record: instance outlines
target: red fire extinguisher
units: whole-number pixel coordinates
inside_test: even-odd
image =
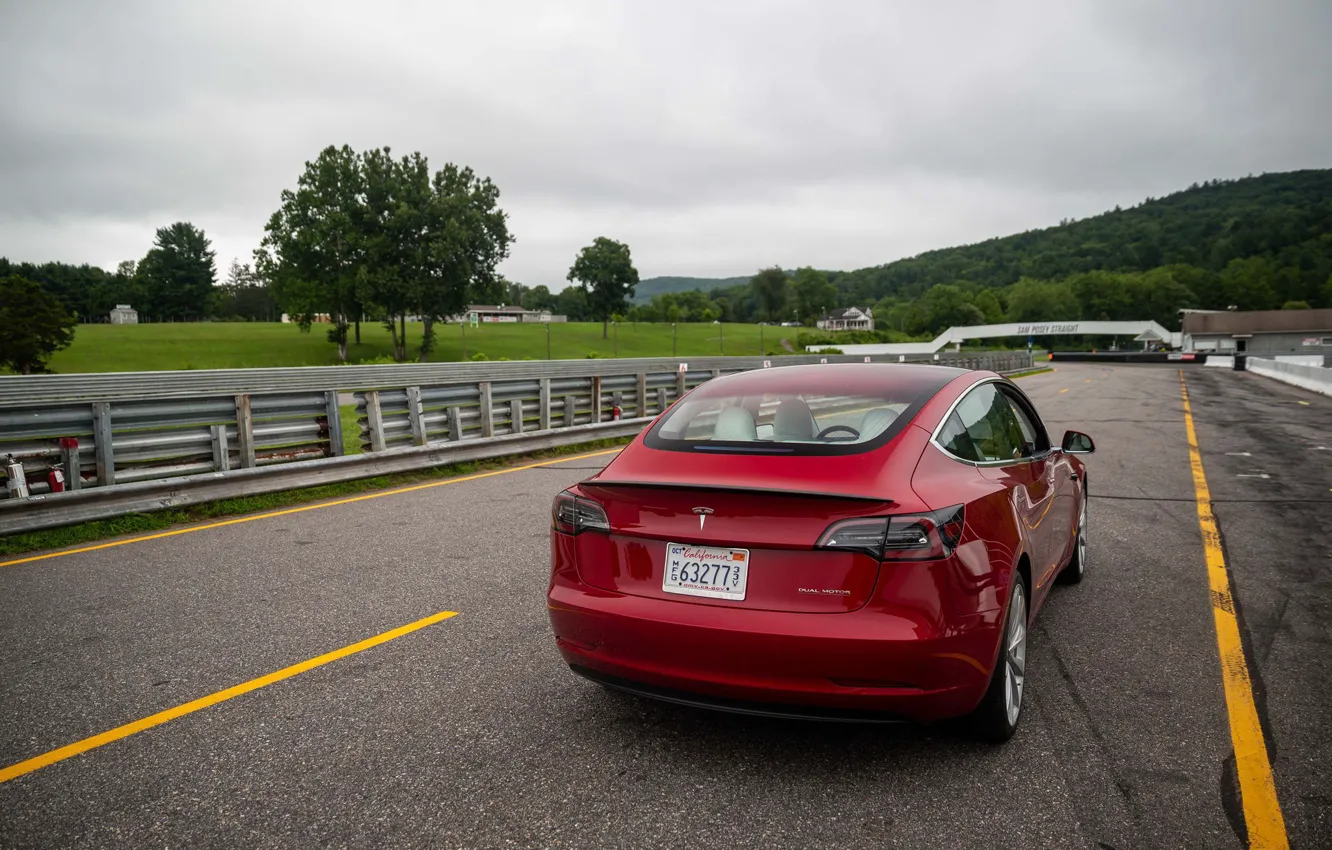
[[[617,421],[621,420],[622,416],[622,408],[618,405],[614,405],[612,408],[612,420]]]
[[[47,474],[47,481],[51,493],[59,493],[65,491],[65,480],[63,471],[58,468],[51,468]]]

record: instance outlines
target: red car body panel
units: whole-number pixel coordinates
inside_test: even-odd
[[[800,456],[684,452],[651,448],[641,434],[601,472],[569,491],[603,507],[611,528],[572,535],[552,530],[548,611],[559,651],[574,670],[605,681],[715,705],[778,706],[820,712],[873,712],[887,718],[929,720],[965,714],[976,706],[987,688],[996,661],[1009,592],[1017,579],[1029,583],[1032,618],[1057,572],[1068,562],[1085,473],[1080,459],[1057,451],[1038,463],[989,468],[956,460],[932,442],[930,437],[963,392],[994,374],[923,367],[842,365],[775,369],[714,380],[768,387],[809,378],[795,370],[819,369],[819,381],[855,387],[927,374],[936,387],[901,430],[883,445],[856,454]],[[884,560],[861,552],[818,550],[815,545],[829,525],[843,518],[917,513],[965,505],[964,529],[954,550],[938,560]],[[743,601],[684,596],[662,590],[666,546],[669,542],[750,549],[749,589]],[[693,509],[701,505],[712,509],[703,522]]]

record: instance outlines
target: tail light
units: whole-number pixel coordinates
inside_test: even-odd
[[[576,535],[587,530],[609,531],[609,521],[604,509],[597,503],[589,499],[575,495],[568,491],[564,491],[555,498],[552,510],[553,528],[561,533]]]
[[[816,544],[816,548],[862,552],[882,560],[935,560],[948,557],[956,547],[962,535],[964,520],[963,506],[959,505],[935,511],[886,517],[862,518],[839,521],[828,528]]]

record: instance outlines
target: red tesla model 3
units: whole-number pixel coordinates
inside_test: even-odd
[[[921,365],[845,364],[765,369],[714,379],[679,399],[599,473],[558,495],[554,502],[548,611],[559,650],[574,671],[603,685],[683,704],[768,715],[856,720],[932,720],[969,715],[981,736],[1000,742],[1012,736],[1021,716],[1028,626],[1058,576],[1077,583],[1086,570],[1086,469],[1077,455],[1094,451],[1090,437],[1071,430],[1053,445],[1033,404],[1014,383],[994,373]]]

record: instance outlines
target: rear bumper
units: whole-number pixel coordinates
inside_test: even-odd
[[[585,586],[570,572],[558,571],[548,593],[548,612],[560,653],[576,672],[613,687],[664,700],[745,713],[847,720],[936,720],[966,714],[978,704],[988,684],[997,649],[1002,611],[974,615],[964,623],[935,623],[873,606],[842,614],[809,614],[745,610],[625,595]]]

